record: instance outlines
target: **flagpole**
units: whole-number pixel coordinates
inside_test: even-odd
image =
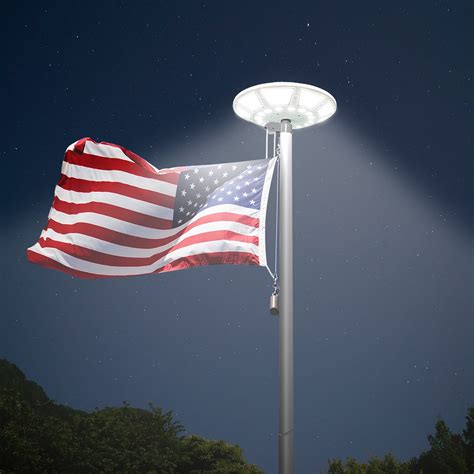
[[[290,120],[284,118],[281,122],[280,141],[280,190],[279,229],[280,295],[279,332],[279,391],[280,395],[279,404],[279,474],[293,474],[294,409],[293,340],[293,222],[292,159],[292,125]]]
[[[280,133],[279,234],[279,277],[280,287],[278,293],[276,270],[274,274],[268,269],[274,279],[275,291],[272,296],[270,308],[271,314],[279,314],[279,425],[278,442],[279,474],[293,474],[294,409],[293,338],[293,257],[292,148],[292,130],[309,127],[326,120],[334,114],[337,108],[337,103],[333,96],[323,89],[311,85],[292,82],[273,82],[253,86],[245,89],[235,96],[233,103],[234,112],[241,118],[264,128],[272,133]]]

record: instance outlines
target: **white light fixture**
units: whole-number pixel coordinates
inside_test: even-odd
[[[294,129],[308,127],[324,121],[334,114],[337,108],[337,103],[333,96],[322,89],[311,85],[288,82],[274,82],[254,86],[244,90],[235,97],[233,104],[233,108],[236,114],[243,119],[262,126],[270,122],[280,122],[284,119],[290,120]]]

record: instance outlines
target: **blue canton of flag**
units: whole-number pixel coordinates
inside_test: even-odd
[[[200,211],[216,205],[232,204],[254,209],[259,209],[269,160],[258,160],[211,165],[196,166],[190,167],[181,173],[177,190],[173,218],[173,227],[180,226],[195,217]]]

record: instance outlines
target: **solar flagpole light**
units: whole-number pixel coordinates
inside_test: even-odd
[[[337,106],[334,96],[319,88],[311,85],[289,82],[274,82],[257,85],[241,91],[233,101],[234,112],[243,119],[265,128],[270,133],[279,134],[280,151],[279,155],[280,165],[279,208],[279,250],[278,255],[280,272],[279,347],[279,404],[279,474],[293,474],[294,405],[293,400],[293,241],[292,162],[292,130],[311,126],[324,121],[335,113]]]

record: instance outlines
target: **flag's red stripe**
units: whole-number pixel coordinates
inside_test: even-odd
[[[165,174],[170,171],[165,169],[157,171],[153,166],[140,156],[125,148],[116,144],[111,143],[107,142],[97,142],[89,137],[85,137],[77,141],[74,145],[74,153],[83,153],[84,151],[86,142],[89,141],[95,144],[100,145],[105,145],[117,148],[121,150],[125,155],[140,166],[153,173]],[[187,167],[174,167],[172,172],[179,173],[187,169]]]
[[[84,151],[86,142],[88,141],[98,145],[106,145],[120,149],[126,156],[139,165],[148,170],[152,172],[155,171],[151,165],[144,159],[138,155],[123,147],[116,144],[105,142],[97,142],[89,137],[85,137],[77,141],[74,145],[74,151],[77,153],[83,153]]]
[[[163,172],[150,171],[149,168],[145,168],[134,162],[128,162],[122,159],[107,158],[85,153],[79,153],[69,150],[67,150],[64,161],[73,164],[95,169],[113,171],[121,171],[129,173],[133,175],[165,182],[173,184],[178,184],[180,173],[175,171]]]
[[[138,155],[131,151],[125,148],[120,146],[119,148],[121,148],[125,155],[138,164],[143,167],[153,172],[154,170],[152,166],[144,159]],[[104,143],[107,144],[109,143]],[[108,144],[111,145],[113,144]],[[113,145],[116,146],[118,145]]]
[[[188,256],[176,260],[159,269],[153,273],[158,273],[186,269],[198,266],[203,266],[219,264],[255,265],[259,265],[259,257],[255,254],[243,252],[214,252],[210,253],[206,253]]]
[[[250,253],[238,252],[212,252],[184,257],[176,260],[159,269],[153,273],[158,273],[185,269],[197,266],[201,266],[219,264],[259,265],[258,256]],[[50,258],[37,253],[28,249],[27,252],[27,257],[29,261],[51,269],[58,270],[78,278],[92,279],[105,278],[110,278],[110,275],[102,275],[79,271],[66,266]],[[129,275],[115,276],[115,278],[120,277],[129,277]]]
[[[229,212],[221,212],[205,215],[191,222],[185,227],[186,231],[187,231],[199,225],[207,223],[222,221],[230,221],[257,228],[259,227],[259,219],[248,216],[247,215]]]
[[[231,221],[253,227],[258,227],[259,223],[258,219],[244,215],[226,212],[221,213],[217,213],[204,216],[192,222],[184,228],[169,236],[155,239],[133,236],[96,225],[88,223],[63,224],[50,219],[46,227],[62,234],[77,233],[90,236],[102,240],[124,246],[147,249],[154,248],[167,244],[184,233],[199,225],[212,222],[227,221]]]
[[[195,244],[199,244],[212,241],[227,240],[253,244],[258,246],[258,237],[254,236],[248,236],[230,231],[211,231],[188,237],[166,250],[149,257],[130,257],[116,256],[64,242],[59,242],[49,238],[40,238],[38,242],[41,247],[50,247],[55,248],[79,259],[94,263],[111,266],[124,267],[130,267],[147,266],[151,265],[164,256],[175,250]]]
[[[60,263],[50,258],[43,255],[37,253],[27,248],[27,257],[30,262],[37,264],[50,269],[58,270],[71,275],[75,277],[82,278],[90,279],[101,278],[109,278],[109,275],[101,275],[75,270]]]
[[[169,208],[173,208],[175,199],[174,197],[158,192],[148,190],[122,183],[116,182],[96,181],[92,181],[68,177],[68,176],[62,174],[58,184],[62,189],[86,193],[89,192],[108,192],[122,195],[147,202]]]
[[[172,226],[172,220],[152,216],[120,207],[105,203],[94,202],[77,204],[63,201],[56,196],[53,201],[53,207],[60,212],[71,215],[79,214],[85,212],[90,212],[107,216],[131,223],[155,229],[170,229]]]

